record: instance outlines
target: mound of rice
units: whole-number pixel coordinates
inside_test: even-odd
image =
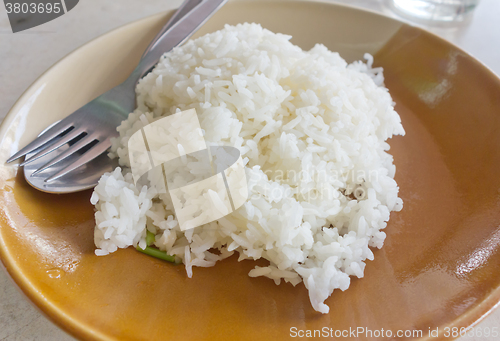
[[[395,170],[386,140],[394,135],[404,135],[404,130],[387,89],[383,87],[382,69],[371,68],[373,57],[365,55],[366,62],[347,63],[338,55],[319,44],[307,52],[289,42],[290,36],[273,33],[256,24],[240,24],[203,36],[165,54],[155,69],[139,83],[136,90],[138,107],[118,128],[120,137],[114,141],[109,157],[118,158],[122,167],[102,176],[90,200],[96,207],[95,245],[97,255],[105,255],[130,245],[145,247],[146,229],[156,235],[155,246],[182,261],[190,278],[195,266],[209,267],[237,251],[240,260],[265,258],[270,266],[254,268],[248,276],[265,276],[279,284],[281,280],[296,285],[303,281],[315,310],[328,314],[329,308],[324,302],[336,288],[346,290],[350,284],[350,276],[363,277],[366,259],[373,260],[374,255],[370,247],[381,248],[386,236],[384,232],[391,211],[401,211],[402,204],[394,178]],[[239,210],[217,221],[185,231],[180,231],[169,195],[156,193],[146,180],[136,187],[131,176],[127,142],[132,134],[159,118],[191,108],[196,109],[207,144],[237,147],[244,161],[250,197]]]

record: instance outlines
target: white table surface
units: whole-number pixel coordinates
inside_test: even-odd
[[[65,15],[38,27],[14,34],[11,31],[4,6],[0,6],[0,121],[4,117],[17,99],[30,84],[43,72],[61,58],[84,43],[116,27],[161,11],[177,7],[181,0],[81,0],[76,7]],[[45,340],[56,341],[75,340],[49,321],[24,298],[4,272],[0,270],[0,340]],[[451,41],[480,60],[500,76],[500,0],[482,0],[468,24],[453,28],[427,28],[446,39]],[[396,17],[384,4],[384,0],[341,0],[337,1],[367,8]],[[477,326],[482,328],[500,326],[500,308],[481,321]],[[462,338],[461,340],[474,340],[474,338]],[[488,340],[483,337],[475,340]]]

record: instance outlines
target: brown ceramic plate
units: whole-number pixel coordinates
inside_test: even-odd
[[[331,308],[330,314],[322,315],[312,309],[304,286],[276,285],[266,278],[250,278],[246,275],[256,263],[249,261],[238,263],[233,257],[210,268],[196,268],[192,279],[187,278],[183,267],[156,260],[130,249],[119,251],[107,257],[94,257],[93,230],[93,208],[89,202],[91,191],[69,195],[50,195],[33,190],[13,167],[4,165],[5,159],[44,128],[125,79],[137,62],[148,41],[167,19],[169,13],[157,15],[127,25],[94,40],[63,59],[37,80],[16,103],[0,128],[0,256],[6,269],[21,289],[48,317],[76,337],[87,340],[189,340],[212,339],[225,340],[290,339],[290,328],[347,330],[360,327],[376,330],[423,330],[423,338],[438,327],[443,338],[446,327],[468,327],[490,310],[500,300],[500,133],[500,81],[482,65],[464,52],[431,34],[376,14],[334,4],[288,1],[284,2],[238,2],[229,4],[207,23],[199,34],[222,28],[225,23],[256,22],[271,30],[293,35],[293,42],[307,49],[319,42],[339,52],[349,61],[361,58],[364,52],[374,53],[376,65],[384,67],[387,86],[397,104],[407,135],[390,140],[405,209],[390,216],[385,248],[374,251],[375,261],[368,262],[364,279],[354,279],[346,292],[336,291],[326,302]]]

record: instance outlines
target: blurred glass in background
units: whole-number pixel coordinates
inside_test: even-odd
[[[410,19],[422,22],[430,23],[434,22],[439,23],[447,23],[462,22],[468,20],[475,8],[478,4],[480,0],[389,0],[390,5],[393,10],[400,15]]]

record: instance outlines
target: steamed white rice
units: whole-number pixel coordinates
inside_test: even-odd
[[[90,200],[96,207],[95,243],[97,255],[105,255],[130,245],[145,247],[146,229],[156,235],[155,246],[183,262],[188,276],[193,277],[193,266],[209,267],[237,251],[240,260],[265,258],[270,266],[254,268],[248,276],[265,276],[279,284],[281,280],[296,285],[303,281],[315,310],[328,314],[329,308],[324,302],[335,289],[347,290],[351,276],[363,277],[366,259],[373,260],[374,255],[370,247],[381,248],[386,236],[384,232],[391,211],[401,211],[402,204],[394,178],[395,170],[386,140],[394,135],[404,135],[404,130],[387,89],[383,87],[382,69],[370,68],[374,58],[365,54],[366,62],[347,63],[338,55],[320,44],[306,52],[289,42],[290,36],[273,33],[256,24],[231,26],[189,42],[164,55],[157,67],[137,85],[137,109],[117,128],[121,136],[113,142],[110,156],[118,159],[122,167],[102,176]],[[196,109],[207,144],[238,147],[244,161],[250,197],[239,210],[215,222],[182,232],[179,228],[169,195],[156,193],[146,180],[142,185],[135,186],[130,171],[127,143],[131,135],[156,119],[191,108]]]

